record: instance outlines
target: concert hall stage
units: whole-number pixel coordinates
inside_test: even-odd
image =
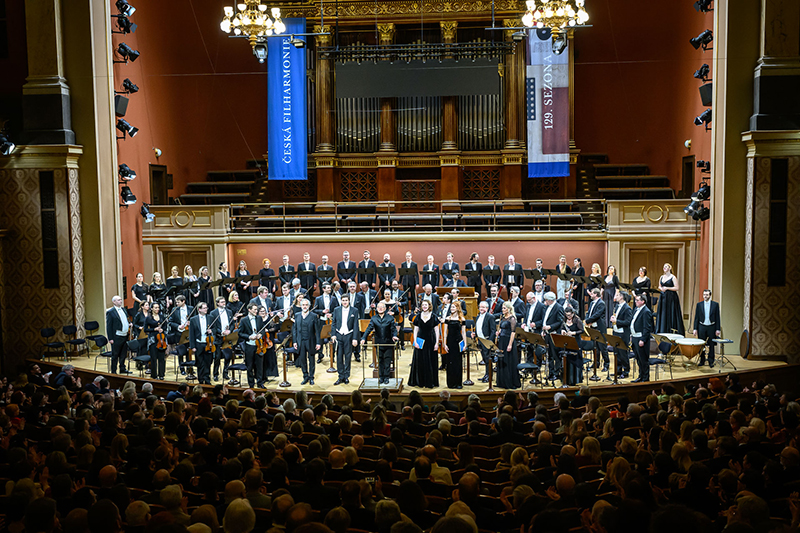
[[[712,369],[708,367],[684,366],[686,359],[679,355],[674,358],[671,378],[669,366],[661,366],[656,382],[655,366],[651,366],[651,381],[647,383],[631,383],[636,374],[634,365],[629,379],[621,380],[615,385],[598,372],[599,381],[588,381],[593,394],[605,402],[615,402],[619,395],[625,393],[632,399],[641,400],[652,390],[660,387],[659,382],[708,384],[709,378],[735,372],[731,363],[722,368],[718,365]],[[292,366],[287,366],[287,377],[292,386],[284,388],[277,386],[282,380],[282,375],[267,384],[267,389],[285,396],[301,389],[312,395],[332,394],[337,403],[346,403],[350,393],[360,386],[363,377],[372,377],[372,370],[368,365],[372,357],[367,357],[364,365],[353,360],[350,383],[346,385],[333,385],[339,375],[325,372],[329,366],[327,354],[322,364],[316,364],[315,385],[301,386],[302,378],[301,370]],[[114,388],[120,388],[125,381],[152,382],[159,396],[165,397],[168,391],[174,390],[176,382],[185,381],[185,377],[175,375],[175,356],[167,359],[167,381],[150,380],[148,375],[141,376],[137,370],[131,376],[108,375],[106,360],[101,358],[97,363],[98,371],[94,371],[95,355],[88,358],[84,355],[70,361],[76,368],[76,375],[80,376],[85,384],[100,374],[109,378]],[[766,379],[779,385],[782,380],[788,388],[795,386],[800,367],[780,361],[750,360],[734,355],[728,357],[741,377],[741,381],[748,384],[757,379]],[[484,365],[477,366],[477,358],[472,357],[470,363],[470,377],[476,384],[459,389],[449,389],[457,401],[472,393],[478,394],[482,399],[493,400],[505,391],[496,387],[492,393],[486,393],[488,385],[477,381],[483,374]],[[575,394],[576,387],[560,389],[561,383],[557,380],[556,387],[525,384],[523,391],[536,390],[549,404],[554,393],[562,389],[570,397]],[[407,346],[399,358],[400,377],[407,383],[412,354],[412,350]],[[440,388],[431,389],[418,389],[424,397],[438,396],[446,381],[445,371],[439,371]],[[64,361],[52,359],[48,362],[40,361],[44,372],[53,371],[55,376]],[[246,383],[235,387],[229,386],[233,397],[239,398],[241,391],[247,388],[245,372],[239,379]],[[397,397],[405,397],[413,388],[406,385],[400,393],[392,393]],[[282,370],[282,357],[279,357],[279,370]],[[213,386],[223,381],[212,381]],[[197,382],[189,381],[192,386]],[[587,384],[585,377],[582,384]]]

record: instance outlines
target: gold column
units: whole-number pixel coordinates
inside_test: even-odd
[[[315,42],[317,51],[316,55],[315,76],[315,99],[316,109],[315,124],[317,136],[316,152],[323,153],[329,153],[334,151],[333,132],[333,126],[334,112],[332,102],[332,72],[330,59],[321,57],[318,49],[331,45],[331,35],[316,35]],[[330,33],[331,29],[329,26],[322,27],[318,25],[314,27],[314,33]]]
[[[381,142],[379,150],[381,152],[395,153],[396,149],[395,98],[386,97],[380,99],[381,111]],[[394,43],[396,32],[396,28],[394,23],[378,23],[379,41],[380,46],[387,46]],[[387,159],[392,161],[392,158]]]
[[[457,150],[457,98],[454,96],[447,96],[443,98],[443,141],[441,149],[449,151]],[[456,36],[458,21],[440,21],[440,25],[442,42],[446,44],[451,44],[456,42]]]
[[[524,123],[522,112],[524,114],[523,95],[524,73],[523,69],[524,57],[524,41],[514,41],[512,35],[516,30],[508,29],[503,32],[506,40],[514,43],[514,54],[505,55],[503,68],[504,88],[505,122],[506,136],[505,147],[502,151],[503,157],[503,169],[501,177],[501,198],[508,199],[521,199],[522,193],[522,183],[525,160],[525,143],[522,131]],[[521,19],[503,19],[504,27],[509,28],[522,27]],[[522,210],[522,203],[512,206]],[[513,208],[509,204],[506,209]]]

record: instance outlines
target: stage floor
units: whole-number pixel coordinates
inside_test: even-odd
[[[279,377],[271,380],[265,387],[272,390],[296,390],[300,389],[322,393],[330,392],[347,393],[360,387],[364,378],[372,378],[374,370],[368,366],[372,361],[371,354],[360,363],[352,361],[350,383],[333,386],[339,375],[335,372],[327,373],[330,361],[326,350],[323,362],[316,365],[315,385],[300,386],[303,379],[301,368],[287,365],[287,379],[291,386],[284,388],[277,386],[282,380],[283,355],[278,358]],[[651,381],[691,380],[696,379],[700,382],[712,377],[736,371],[759,370],[787,365],[780,361],[768,361],[746,360],[737,355],[725,356],[731,361],[722,367],[719,363],[712,369],[707,366],[698,367],[694,364],[686,365],[687,361],[682,355],[676,355],[671,367],[660,364],[657,375],[655,366],[651,366],[650,373]],[[487,391],[488,385],[477,380],[484,375],[484,365],[478,365],[478,357],[473,354],[470,358],[470,378],[475,384],[463,387],[458,393],[480,393]],[[408,378],[413,350],[407,345],[398,358],[399,376],[403,381],[403,392],[409,392],[412,388],[406,385]],[[167,373],[165,382],[176,382],[187,381],[185,376],[180,375],[176,377],[175,366],[177,357],[168,357],[166,367]],[[73,365],[81,370],[93,372],[95,363],[95,354],[89,357],[83,356],[71,359]],[[615,386],[607,376],[598,369],[599,381],[587,381],[591,388]],[[534,385],[526,380],[523,390],[551,390],[562,385],[557,379],[554,387],[552,383],[546,386],[538,384]],[[446,371],[439,371],[440,387],[431,389],[419,389],[423,392],[437,392],[446,388]],[[638,376],[636,366],[632,362],[631,376],[623,380],[618,380],[618,384],[627,385]],[[101,359],[97,361],[97,373],[107,373],[107,360]],[[246,372],[242,372],[241,379],[242,383],[235,386],[237,388],[247,388]],[[140,378],[140,374],[133,366],[133,377]],[[212,376],[212,385],[223,384],[222,380],[214,381]],[[243,359],[237,358],[236,362],[241,363]],[[463,379],[466,380],[466,365]],[[582,384],[587,384],[585,375]],[[196,380],[187,382],[196,385]],[[149,375],[144,374],[144,379],[148,379]],[[54,357],[51,362],[58,363]],[[495,385],[494,390],[501,390]],[[611,360],[613,366],[613,354]]]

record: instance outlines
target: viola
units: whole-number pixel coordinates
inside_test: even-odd
[[[168,346],[165,333],[161,332],[156,335],[156,342],[157,340],[156,348],[159,350],[166,350]]]
[[[215,353],[217,349],[216,345],[214,343],[214,339],[213,335],[209,334],[208,334],[206,339],[206,352],[211,353]]]

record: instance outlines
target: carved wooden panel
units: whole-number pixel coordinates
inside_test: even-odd
[[[283,197],[285,201],[308,200],[316,200],[316,175],[310,172],[307,180],[290,180],[282,181]]]
[[[500,200],[500,169],[464,169],[463,174],[463,200]]]
[[[548,177],[546,178],[523,178],[523,189],[525,193],[524,198],[552,198],[561,197],[560,185],[562,179],[558,177]]]
[[[423,181],[418,180],[414,181],[404,181],[400,182],[400,200],[403,202],[414,202],[403,205],[403,211],[431,211],[436,209],[436,181]]]
[[[359,202],[378,201],[377,180],[377,173],[373,171],[359,171],[357,172],[341,172],[340,177],[341,201],[350,202]]]

